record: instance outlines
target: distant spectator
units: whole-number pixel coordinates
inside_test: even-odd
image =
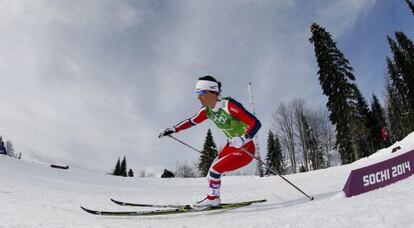
[[[390,142],[389,135],[388,131],[386,127],[382,127],[381,130],[380,135],[381,133],[381,138],[385,147],[389,147],[390,146]]]
[[[381,137],[383,141],[386,141],[388,138],[388,132],[386,128],[387,127],[382,127],[381,130]]]

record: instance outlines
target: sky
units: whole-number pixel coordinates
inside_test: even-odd
[[[173,169],[178,162],[195,163],[199,154],[168,138],[157,139],[160,131],[194,115],[201,106],[194,92],[194,86],[199,76],[212,75],[222,82],[223,96],[231,96],[250,109],[248,83],[251,82],[257,116],[263,125],[258,134],[262,157],[265,153],[265,140],[272,125],[272,115],[280,102],[289,102],[295,98],[303,98],[310,107],[324,108],[326,101],[318,81],[316,61],[312,46],[309,42],[311,23],[316,22],[330,32],[354,69],[357,84],[369,102],[373,92],[383,101],[386,70],[385,57],[390,54],[386,39],[387,34],[392,36],[394,31],[402,31],[413,38],[413,16],[403,0],[347,0],[327,1],[267,0],[157,1],[153,0],[125,1],[93,0],[89,1],[3,0],[0,5],[0,136],[13,142],[16,152],[23,153],[23,158],[68,165],[91,170],[110,172],[118,158],[126,156],[129,167],[135,171]],[[201,150],[208,127],[212,129],[214,138],[218,146],[225,144],[225,136],[207,121],[201,125],[180,133],[175,136]]]

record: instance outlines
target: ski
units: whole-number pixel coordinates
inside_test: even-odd
[[[106,211],[92,210],[81,206],[81,209],[87,212],[88,213],[96,215],[109,216],[139,216],[158,215],[174,214],[178,213],[186,213],[184,212],[188,209],[177,209],[179,208],[173,209],[156,210],[148,211]]]
[[[114,203],[122,206],[135,207],[148,207],[165,208],[191,208],[191,205],[175,204],[151,204],[137,203],[127,202],[116,200],[111,198],[110,200]]]
[[[108,211],[92,210],[81,206],[81,209],[88,213],[96,215],[107,216],[139,216],[164,215],[179,214],[190,213],[210,211],[216,210],[233,209],[244,207],[255,203],[259,203],[266,202],[264,198],[263,200],[245,201],[246,202],[233,203],[221,204],[220,206],[207,208],[203,210],[197,210],[188,205],[180,205],[184,207],[179,208],[165,209],[146,211]]]
[[[190,209],[191,207],[191,205],[179,204],[152,204],[136,203],[121,201],[111,198],[110,200],[114,203],[122,206],[137,207],[148,207],[167,208],[185,208]],[[263,199],[262,200],[258,200],[246,201],[235,203],[226,203],[220,204],[220,206],[224,206],[236,204],[249,204],[265,202],[267,201]]]

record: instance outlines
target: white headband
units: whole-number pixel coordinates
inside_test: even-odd
[[[220,91],[219,87],[217,82],[210,81],[206,80],[200,80],[196,83],[195,92],[203,90],[213,91],[219,93]]]

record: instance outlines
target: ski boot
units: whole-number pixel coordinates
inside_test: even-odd
[[[200,201],[195,203],[192,207],[195,210],[206,210],[211,208],[218,207],[220,206],[221,200],[219,196],[212,196],[208,195],[208,196],[204,198],[204,199]]]

